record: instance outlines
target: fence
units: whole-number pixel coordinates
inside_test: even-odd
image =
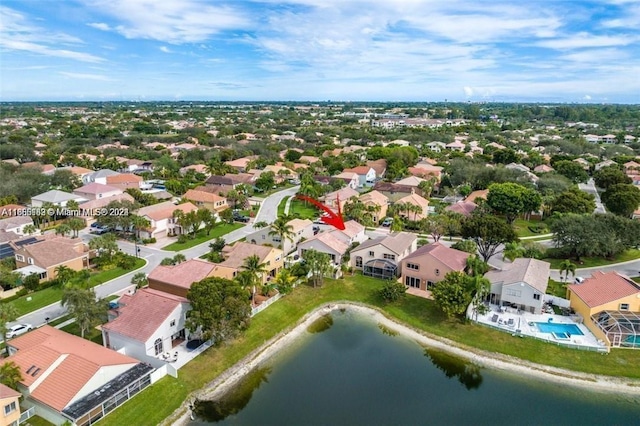
[[[35,407],[32,407],[27,410],[28,411],[23,411],[20,416],[18,424],[20,424],[24,422],[30,418],[35,415]]]
[[[569,308],[570,306],[570,301],[566,299],[551,295],[545,293],[544,297],[544,301],[549,302],[550,302],[554,305],[563,308]]]
[[[278,300],[282,297],[282,293],[278,293],[278,294],[272,297],[258,306],[254,308],[252,308],[252,311],[251,316],[255,316],[258,313],[265,309],[273,303]]]

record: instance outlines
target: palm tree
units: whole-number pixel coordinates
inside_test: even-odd
[[[396,215],[393,217],[393,221],[390,227],[390,231],[394,232],[398,232],[403,230],[404,228],[404,222],[401,216]]]
[[[253,228],[256,229],[261,229],[266,227],[270,225],[265,221],[258,221],[253,224]]]
[[[67,224],[66,223],[62,223],[56,227],[56,232],[55,230],[56,235],[60,235],[65,236],[71,232],[72,231],[71,227]]]
[[[19,313],[16,307],[11,303],[0,303],[0,334],[3,341],[6,341],[7,324],[17,320],[19,316]]]
[[[71,281],[76,276],[76,271],[72,269],[65,265],[60,265],[55,268],[56,277],[61,284],[65,285]]]
[[[106,306],[102,303],[96,300],[95,292],[91,289],[84,289],[75,287],[71,287],[64,290],[60,305],[67,308],[70,314],[76,321],[80,329],[82,338],[84,338],[86,331],[95,324],[99,323],[106,311]]]
[[[73,238],[78,237],[78,235],[79,231],[83,229],[86,225],[85,221],[84,220],[77,217],[72,217],[66,221],[66,223],[69,228],[73,233]]]
[[[523,250],[519,242],[510,242],[505,245],[503,251],[503,260],[507,259],[512,262],[517,258],[522,256]]]
[[[473,276],[483,276],[489,269],[488,264],[481,259],[475,255],[471,255],[467,257],[465,270],[468,275]]]
[[[17,390],[18,385],[23,379],[20,367],[16,363],[12,361],[8,361],[0,366],[0,383],[12,389]]]
[[[26,225],[23,229],[23,233],[27,235],[31,235],[37,232],[37,229],[35,225],[33,224],[28,224],[30,225]]]
[[[564,280],[567,281],[570,272],[572,274],[571,275],[575,277],[576,270],[577,266],[568,259],[564,259],[560,264],[559,271],[562,279],[562,276],[563,272],[565,273]]]
[[[255,287],[261,284],[264,275],[267,271],[265,263],[261,263],[260,259],[257,255],[253,255],[246,258],[245,259],[242,266],[242,269],[250,273],[252,278],[251,285],[252,299],[253,303],[253,295],[255,292]]]
[[[284,294],[288,294],[292,290],[294,282],[298,279],[287,269],[282,269],[276,276],[272,282],[275,286],[279,293]]]
[[[135,284],[137,289],[144,287],[148,285],[148,281],[147,274],[143,272],[138,272],[133,276],[131,280],[131,284]]]
[[[175,265],[179,264],[187,260],[185,255],[181,253],[177,253],[172,259]]]
[[[270,226],[270,230],[268,233],[269,236],[280,236],[280,247],[284,250],[284,243],[285,239],[293,242],[294,233],[293,230],[293,225],[289,224],[290,218],[287,216],[279,216]]]
[[[132,215],[131,219],[131,223],[135,236],[136,240],[140,240],[140,231],[148,228],[151,226],[151,222],[146,218],[142,216],[136,215]]]

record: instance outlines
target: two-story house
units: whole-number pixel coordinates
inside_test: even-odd
[[[389,203],[389,198],[380,192],[375,190],[374,190],[364,194],[360,195],[359,199],[362,204],[369,209],[365,214],[370,215],[375,224],[379,222],[386,217],[388,209]]]
[[[347,168],[343,170],[343,173],[354,173],[358,175],[359,182],[358,183],[358,187],[370,186],[374,185],[377,177],[375,169],[369,166],[359,166],[352,168]]]
[[[186,298],[187,294],[193,283],[214,276],[214,270],[217,265],[198,258],[194,258],[175,265],[159,265],[150,272],[148,276],[148,285],[150,289],[175,295],[181,297]]]
[[[44,281],[51,280],[57,276],[56,268],[60,266],[65,266],[75,271],[79,271],[89,267],[89,248],[79,239],[72,239],[64,237],[60,237],[36,242],[30,244],[18,245],[13,242],[10,243],[14,251],[14,255],[16,262],[16,271],[25,276],[36,274]]]
[[[103,346],[143,361],[150,362],[153,366],[158,366],[162,355],[187,339],[189,334],[185,326],[187,312],[190,308],[189,301],[183,297],[149,288],[144,288],[137,291],[132,295],[125,294],[118,301],[118,306],[110,312],[110,321],[102,326]]]
[[[537,314],[541,313],[550,273],[550,263],[539,260],[528,258],[518,258],[501,270],[491,270],[484,275],[491,283],[489,299],[492,304],[512,306],[521,310]]]
[[[448,272],[465,270],[467,259],[471,254],[451,248],[437,242],[434,243],[425,245],[419,248],[404,258],[401,263],[402,282],[409,287],[424,291],[430,291],[436,283],[442,280]]]
[[[179,210],[186,214],[199,209],[193,204],[188,202],[177,205],[170,201],[160,203],[144,207],[138,210],[138,215],[143,217],[150,221],[150,228],[139,231],[141,238],[156,238],[166,236],[175,236],[185,233],[178,220],[173,213]]]
[[[350,266],[363,272],[363,275],[379,278],[394,278],[401,273],[401,263],[403,259],[417,249],[417,238],[416,234],[403,232],[398,232],[366,241],[355,248],[350,252]]]
[[[42,207],[44,203],[49,203],[55,206],[61,207],[65,207],[69,201],[75,201],[79,203],[87,201],[85,198],[78,195],[58,190],[51,190],[44,193],[36,195],[31,198],[31,207]]]
[[[346,187],[355,190],[360,186],[360,180],[358,174],[351,172],[342,172],[333,176],[334,179],[338,179],[344,181],[346,185]]]
[[[74,190],[73,193],[87,200],[96,200],[104,198],[107,198],[122,194],[123,190],[119,188],[94,182],[92,182]]]
[[[140,189],[143,184],[143,179],[142,177],[132,173],[120,173],[122,174],[107,176],[105,184],[107,185],[118,188],[124,191],[125,190],[131,188]]]
[[[188,200],[199,208],[204,208],[212,212],[217,213],[221,212],[229,207],[226,198],[214,192],[204,190],[205,187],[198,187],[193,189],[188,190],[182,197],[183,200]]]
[[[22,397],[21,393],[5,385],[0,383],[0,426],[18,426],[21,414],[19,399]]]
[[[30,225],[34,225],[33,219],[29,216],[8,216],[10,217],[0,218],[0,232],[12,232],[18,235],[24,235],[24,227]]]
[[[344,209],[344,205],[353,197],[358,197],[359,193],[354,189],[350,187],[344,187],[339,190],[328,193],[325,195],[323,200],[325,205],[336,211],[338,210],[338,207],[342,212]]]
[[[308,239],[314,237],[313,223],[311,220],[305,219],[299,219],[295,218],[286,223],[292,228],[290,230],[292,234],[290,238],[285,238],[283,242],[279,235],[273,233],[271,227],[262,228],[246,237],[247,241],[252,244],[269,245],[282,249],[284,254],[288,254],[295,250],[299,242],[304,239]]]

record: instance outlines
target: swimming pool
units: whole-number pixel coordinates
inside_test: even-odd
[[[535,322],[540,332],[549,333],[559,333],[557,334],[567,333],[571,335],[584,335],[576,324],[562,324],[550,322]]]

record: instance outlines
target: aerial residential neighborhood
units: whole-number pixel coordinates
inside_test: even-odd
[[[559,106],[525,106],[535,120],[512,115],[511,106],[485,105],[375,105],[239,104],[142,104],[97,109],[88,105],[7,105],[1,118],[0,211],[1,307],[7,345],[3,365],[14,369],[15,379],[0,395],[22,421],[38,417],[54,424],[108,422],[112,411],[133,410],[127,400],[169,376],[181,380],[203,359],[234,347],[235,341],[269,314],[275,331],[291,324],[278,322],[278,310],[333,290],[343,300],[361,301],[381,310],[394,306],[416,316],[405,301],[430,314],[429,320],[416,319],[426,331],[451,339],[440,324],[455,324],[467,333],[494,336],[493,340],[520,338],[538,352],[550,347],[614,357],[625,348],[624,357],[640,357],[640,249],[640,148],[637,143],[639,119],[623,121],[599,106],[575,106],[574,116],[589,113],[600,119],[582,122],[558,118]],[[89,139],[80,149],[68,151],[70,117],[83,117],[94,132],[105,127],[119,111],[129,114],[105,140]],[[243,131],[225,120],[256,111],[275,120],[286,112],[292,130],[280,132],[268,122],[246,124]],[[502,352],[501,342],[481,349]],[[142,124],[151,121],[155,130],[150,134]],[[327,220],[331,215],[341,218],[338,225]]]

